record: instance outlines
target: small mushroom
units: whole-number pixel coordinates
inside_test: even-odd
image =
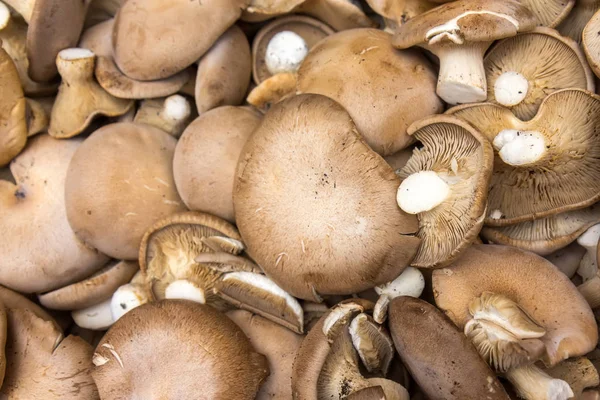
[[[269,374],[267,359],[254,350],[250,342],[234,322],[212,308],[191,302],[179,300],[169,300],[146,304],[131,311],[113,325],[96,348],[93,357],[94,368],[92,374],[102,400],[113,400],[127,398],[182,398],[193,398],[201,394],[202,398],[251,400],[255,398],[261,384]]]
[[[530,10],[535,16],[540,26],[545,27],[554,28],[560,24],[569,15],[577,0],[523,0],[522,4]]]
[[[569,278],[572,278],[575,274],[586,251],[586,250],[576,242],[574,242],[569,245],[544,257],[551,262],[562,272]]]
[[[139,270],[132,279],[130,283],[125,284],[119,287],[112,295],[110,303],[110,308],[113,322],[118,320],[124,315],[135,308],[154,300],[149,286],[147,283],[147,276]]]
[[[392,281],[382,285],[375,286],[374,290],[379,296],[373,312],[373,317],[377,323],[382,324],[387,317],[388,308],[390,301],[397,297],[404,296],[420,297],[425,287],[425,280],[422,273],[418,269],[411,267],[407,267],[397,278]]]
[[[140,243],[147,228],[157,221],[169,215],[185,209],[173,183],[172,161],[177,140],[161,130],[147,125],[130,123],[116,123],[107,125],[97,130],[85,140],[73,157],[69,166],[65,187],[66,209],[69,222],[75,233],[87,244],[114,258],[125,260],[132,260],[138,257]],[[106,166],[99,170],[98,165]]]
[[[583,393],[585,389],[594,388],[600,385],[600,378],[597,370],[590,360],[585,357],[577,357],[579,358],[569,359],[564,361],[553,368],[545,370],[545,372],[556,379],[560,379],[567,382],[574,393],[575,399],[583,399]]]
[[[581,45],[583,37],[582,37],[585,27],[594,14],[600,9],[600,0],[577,0],[574,6],[566,18],[560,23],[556,29],[563,35],[569,37],[574,40]]]
[[[0,49],[0,91],[2,94],[2,100],[0,104],[0,167],[5,166],[22,151],[26,144],[28,136],[26,118],[26,102],[19,78],[17,69],[13,61],[4,49]]]
[[[175,94],[166,98],[154,99],[146,99],[142,101],[132,122],[150,125],[162,130],[175,138],[179,138],[190,122],[192,118],[192,111],[189,101],[183,96]]]
[[[434,53],[440,60],[440,69],[437,87],[437,94],[449,104],[480,102],[487,98],[487,86],[482,57],[494,40],[515,36],[517,33],[532,30],[536,24],[536,18],[522,2],[511,0],[498,1],[492,0],[460,0],[445,4],[417,16],[398,28],[393,40],[393,45],[401,50],[418,45]]]
[[[111,312],[111,300],[110,298],[101,302],[88,307],[72,311],[71,316],[77,326],[91,330],[107,330],[115,321],[115,320]]]
[[[337,31],[349,30],[359,28],[370,28],[376,25],[364,12],[360,1],[354,0],[307,0],[298,6],[295,10],[295,12],[309,15],[324,22]]]
[[[586,249],[586,253],[582,259],[577,272],[583,279],[585,281],[595,276],[598,272],[597,254],[598,242],[600,239],[600,224],[592,226],[584,232],[577,239],[577,243],[581,246]]]

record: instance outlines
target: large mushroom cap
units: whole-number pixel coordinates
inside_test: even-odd
[[[77,238],[69,225],[66,214],[64,189],[68,166],[74,154],[81,144],[78,140],[56,140],[47,135],[42,135],[32,139],[24,152],[19,155],[11,165],[11,170],[16,184],[6,181],[0,181],[0,231],[10,233],[0,236],[0,251],[3,255],[0,261],[0,283],[23,292],[41,292],[57,288],[88,276],[103,265],[107,260],[105,256],[90,248]]]
[[[238,226],[250,255],[278,285],[296,297],[317,301],[320,294],[346,294],[355,293],[392,280],[400,274],[414,256],[420,241],[413,236],[417,228],[417,219],[404,213],[396,206],[395,193],[400,182],[386,162],[369,148],[359,135],[349,115],[339,104],[321,95],[300,95],[279,103],[270,110],[247,143],[240,158],[234,192],[234,204]]]
[[[186,209],[176,191],[173,179],[172,164],[176,139],[156,128],[145,125],[130,123],[117,123],[102,127],[85,140],[73,157],[67,175],[65,191],[67,214],[71,226],[77,235],[86,243],[117,259],[137,259],[140,242],[147,228],[156,221],[168,215]]]
[[[497,152],[488,199],[488,215],[484,224],[494,226],[503,226],[585,207],[596,202],[600,197],[600,142],[596,136],[600,126],[600,97],[581,89],[566,89],[547,96],[533,120],[525,122],[518,119],[508,109],[490,103],[455,107],[447,112],[468,122],[494,143]]]
[[[153,398],[186,399],[192,398],[221,400],[240,399],[252,400],[269,372],[266,358],[254,350],[245,334],[226,316],[211,308],[188,301],[176,300],[168,300],[141,306],[129,312],[115,323],[97,346],[93,359],[95,367],[92,374],[103,400],[130,398],[149,399]]]
[[[5,166],[24,148],[27,140],[26,107],[26,102],[16,66],[11,58],[4,49],[0,49],[0,90],[2,94],[2,100],[0,104],[0,166]]]
[[[453,263],[452,268],[436,270],[433,274],[433,287],[436,303],[456,325],[462,329],[471,318],[469,307],[471,301],[486,292],[502,295],[514,302],[546,330],[546,334],[541,339],[547,349],[543,359],[547,364],[554,365],[566,358],[585,354],[594,348],[598,339],[598,329],[592,312],[589,306],[577,289],[564,274],[548,261],[536,255],[512,247],[485,245],[473,245],[462,257]]]
[[[411,138],[405,133],[409,125],[422,118],[442,111],[443,105],[435,93],[435,75],[429,62],[421,55],[414,51],[398,52],[390,44],[390,35],[384,32],[372,29],[357,29],[337,33],[328,37],[316,45],[309,53],[298,72],[298,91],[302,93],[313,93],[325,95],[340,103],[348,112],[356,124],[358,130],[372,149],[383,155],[389,155],[411,144]]]
[[[596,76],[600,76],[600,39],[599,41],[597,32],[600,31],[600,11],[597,11],[592,17],[587,24],[582,35],[582,44],[589,64]]]

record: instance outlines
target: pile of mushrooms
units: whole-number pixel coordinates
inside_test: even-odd
[[[0,398],[38,400],[207,399],[234,400],[600,400],[600,95],[600,0],[0,0]]]

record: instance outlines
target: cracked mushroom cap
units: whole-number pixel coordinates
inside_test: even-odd
[[[113,41],[115,61],[120,70],[130,78],[143,81],[166,78],[183,70],[198,60],[240,16],[250,0],[219,0],[187,1],[183,2],[175,0],[129,0],[120,8],[116,17],[113,33]]]
[[[154,222],[185,208],[176,190],[173,178],[172,165],[176,139],[156,128],[146,125],[131,123],[115,123],[100,128],[85,140],[73,157],[68,170],[65,189],[67,216],[74,231],[84,242],[117,259],[132,260],[138,257],[140,243],[145,232]],[[99,170],[98,165],[106,166]]]
[[[550,94],[561,89],[574,88],[586,89],[593,92],[595,88],[594,77],[587,63],[583,53],[575,41],[560,35],[557,31],[547,28],[536,28],[535,30],[506,39],[498,43],[489,51],[484,60],[488,85],[488,101],[502,105],[510,109],[519,119],[528,120],[535,116],[543,100]],[[535,53],[535,57],[530,56]]]
[[[578,0],[569,14],[560,24],[556,29],[563,35],[569,37],[574,40],[579,44],[582,44],[583,34],[585,27],[592,17],[600,8],[600,0]]]
[[[451,109],[447,113],[465,120],[492,142],[496,150],[495,164],[488,199],[488,215],[484,223],[491,226],[506,226],[529,220],[541,218],[591,205],[600,199],[600,141],[596,140],[596,131],[600,129],[600,97],[582,89],[566,89],[550,95],[543,101],[536,116],[531,121],[521,121],[508,109],[489,103],[459,106]]]
[[[548,261],[536,255],[513,247],[489,245],[473,245],[461,258],[454,262],[451,268],[436,270],[433,274],[433,287],[436,305],[462,330],[471,317],[469,310],[471,301],[487,292],[512,300],[547,332],[540,339],[546,347],[542,359],[546,365],[552,366],[567,358],[585,354],[594,348],[598,339],[598,329],[591,309],[577,289],[564,274]]]
[[[85,245],[74,233],[68,222],[66,214],[64,188],[68,167],[71,160],[82,142],[78,140],[56,140],[47,135],[41,135],[32,139],[27,147],[11,164],[11,171],[16,183],[2,180],[0,184],[0,231],[12,233],[0,236],[0,252],[4,255],[0,261],[0,283],[4,285],[25,293],[42,292],[55,289],[87,277],[101,267],[107,260],[106,256]]]
[[[407,132],[422,145],[416,147],[407,163],[397,174],[403,181],[398,191],[398,198],[400,206],[404,211],[412,213],[416,202],[418,207],[438,195],[430,187],[424,192],[417,186],[423,182],[418,174],[433,173],[442,180],[443,186],[448,188],[448,193],[442,201],[431,209],[417,212],[420,227],[417,236],[423,240],[411,265],[421,268],[440,268],[458,258],[471,244],[477,237],[482,226],[487,206],[487,193],[493,167],[493,149],[486,138],[466,123],[456,118],[449,119],[445,116],[432,116],[410,126]],[[416,179],[416,186],[410,183],[410,179]]]
[[[389,321],[391,334],[397,351],[412,376],[428,398],[449,400],[478,399],[508,400],[509,398],[495,374],[480,356],[467,337],[457,329],[455,325],[434,306],[417,298],[402,296],[391,301],[389,312]]]
[[[0,166],[5,166],[16,156],[22,151],[26,144],[27,140],[26,102],[16,66],[11,58],[4,49],[0,49],[0,90],[2,93],[2,100],[0,103]]]
[[[390,35],[382,31],[371,29],[358,29],[341,32],[330,36],[318,44],[311,50],[299,69],[297,89],[299,93],[314,93],[327,96],[340,103],[349,113],[361,134],[372,149],[384,156],[392,154],[409,145],[413,139],[407,134],[407,128],[414,122],[428,116],[442,112],[444,106],[435,93],[435,76],[432,66],[425,57],[413,50],[399,52],[390,45]]]
[[[588,229],[600,222],[600,203],[584,209],[571,211],[532,221],[527,221],[503,227],[484,227],[481,232],[482,237],[496,244],[513,246],[545,256],[563,248],[573,242]]]
[[[249,254],[278,285],[291,294],[302,299],[320,301],[320,294],[349,294],[359,292],[394,279],[406,268],[416,253],[420,240],[413,236],[419,226],[416,217],[403,213],[395,203],[395,193],[400,182],[389,165],[366,145],[359,135],[348,113],[337,103],[326,97],[318,95],[299,95],[278,103],[265,116],[261,124],[248,141],[240,157],[234,191],[236,220]]]
[[[597,34],[600,29],[600,11],[597,11],[587,24],[583,32],[582,41],[583,48],[590,66],[597,77],[600,76],[600,41]]]
[[[173,163],[174,179],[182,199],[189,209],[206,212],[228,220],[234,222],[233,193],[236,166],[244,145],[261,121],[261,115],[246,107],[222,106],[204,113],[186,127],[176,147]]]
[[[180,399],[198,397],[217,400],[242,399],[253,400],[261,384],[269,374],[267,359],[255,351],[248,339],[235,323],[219,312],[209,307],[182,300],[166,300],[137,307],[118,320],[106,334],[96,348],[93,358],[94,368],[92,375],[103,400],[130,398],[159,398]]]

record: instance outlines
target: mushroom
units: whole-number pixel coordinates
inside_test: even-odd
[[[569,245],[544,257],[551,262],[562,272],[569,278],[572,278],[575,274],[586,251],[575,241]]]
[[[175,138],[179,138],[192,119],[192,111],[189,101],[183,96],[176,94],[166,98],[154,99],[146,99],[142,101],[134,117],[133,122],[150,125],[162,130]]]
[[[377,323],[382,324],[387,317],[388,307],[391,300],[397,297],[404,296],[420,297],[425,287],[425,280],[422,273],[418,269],[411,267],[407,267],[397,278],[392,281],[382,285],[375,286],[374,290],[379,296],[373,312],[373,317]]]
[[[115,320],[111,312],[111,300],[110,298],[99,303],[80,309],[71,311],[71,316],[77,326],[91,330],[107,330],[115,321]]]
[[[597,224],[590,227],[577,238],[577,243],[586,249],[586,253],[583,257],[577,272],[583,279],[585,281],[594,277],[595,277],[598,271],[597,256],[598,241],[600,240],[600,224]]]
[[[296,94],[297,76],[295,73],[278,73],[263,81],[250,92],[246,100],[248,103],[264,113],[270,109],[272,105],[287,98]]]
[[[199,61],[195,87],[195,97],[198,114],[202,115],[205,112],[222,105],[238,105],[242,103],[249,86],[252,67],[252,57],[248,40],[240,28],[234,25],[221,36]]]
[[[47,131],[48,128],[51,110],[54,102],[54,98],[51,97],[47,98],[39,98],[35,100],[34,99],[26,98],[26,114],[28,137]]]
[[[592,17],[587,24],[582,35],[582,43],[585,54],[589,64],[592,70],[597,77],[600,77],[600,40],[597,39],[597,33],[600,29],[600,11],[597,11]]]
[[[569,37],[574,40],[580,45],[582,42],[582,35],[586,25],[592,17],[600,8],[600,0],[577,0],[573,8],[564,20],[558,25],[557,30],[563,35]]]
[[[435,78],[432,66],[425,57],[415,51],[398,52],[390,44],[391,36],[384,32],[372,29],[356,29],[337,33],[326,38],[311,50],[298,71],[298,92],[325,95],[338,102],[348,111],[362,136],[373,150],[384,156],[390,155],[406,147],[413,141],[407,133],[407,128],[414,122],[430,115],[442,112],[444,106],[434,92]]]
[[[187,207],[191,210],[207,212],[234,223],[233,190],[235,175],[235,170],[244,145],[261,121],[261,116],[250,108],[226,106],[216,108],[203,114],[188,125],[180,139],[176,148],[173,163],[174,178],[179,193]]]
[[[489,103],[455,107],[447,112],[466,121],[490,140],[497,152],[488,198],[488,214],[484,222],[488,226],[504,226],[541,218],[589,206],[600,200],[600,181],[596,166],[600,151],[600,142],[595,139],[596,130],[600,128],[600,97],[581,89],[565,89],[549,95],[542,103],[537,114],[532,120],[525,122],[518,119],[508,109]],[[576,173],[577,179],[572,179],[572,173]],[[557,115],[565,116],[559,119]]]
[[[286,399],[292,399],[290,380],[294,358],[302,342],[303,337],[279,325],[246,311],[237,310],[226,313],[228,317],[233,320],[248,338],[252,346],[260,353],[266,356],[271,374],[261,386],[255,400],[268,400],[277,398]]]
[[[363,312],[353,318],[348,328],[352,341],[353,345],[366,369],[370,373],[375,373],[379,372],[385,376],[387,375],[394,356],[394,349],[392,341],[386,329],[378,323],[369,315]]]
[[[87,244],[114,258],[125,260],[132,260],[138,257],[140,243],[147,228],[157,221],[169,215],[185,209],[173,183],[172,162],[176,143],[176,139],[161,130],[147,125],[130,123],[117,123],[107,125],[97,130],[85,140],[73,157],[69,166],[65,187],[66,209],[69,222],[75,233]],[[98,165],[106,166],[99,170]]]
[[[114,18],[112,18],[84,30],[81,36],[78,44],[78,48],[84,48],[90,50],[98,57],[108,57],[112,58],[113,54],[112,39],[112,33],[114,25]]]
[[[409,147],[401,150],[391,155],[385,157],[385,161],[396,171],[396,173],[404,167],[412,156],[414,147]]]
[[[562,89],[573,88],[587,89],[592,92],[595,90],[594,76],[586,61],[585,56],[575,41],[562,36],[552,29],[539,27],[530,32],[500,41],[485,55],[484,64],[488,86],[488,101],[502,105],[510,109],[520,120],[528,120],[534,117],[538,111],[540,105],[547,95]],[[532,59],[531,54],[537,55]]]
[[[397,29],[392,43],[396,48],[403,49],[418,45],[434,53],[440,60],[440,69],[436,93],[449,104],[481,102],[487,98],[487,86],[482,57],[494,40],[515,36],[517,33],[532,30],[536,24],[536,18],[522,2],[511,0],[498,1],[492,0],[458,0],[438,7],[415,17]]]
[[[92,374],[102,400],[113,400],[125,398],[193,398],[201,394],[202,398],[251,400],[255,398],[261,384],[270,375],[266,358],[254,350],[250,342],[234,322],[212,308],[191,302],[179,300],[169,300],[146,304],[131,311],[113,325],[96,348],[93,357],[94,368]]]
[[[307,14],[324,22],[337,31],[347,30],[359,28],[370,28],[376,25],[363,11],[360,1],[354,0],[307,0],[298,6],[294,12]]]
[[[119,287],[112,295],[110,302],[110,309],[113,322],[118,320],[124,315],[135,308],[147,303],[153,300],[153,296],[150,288],[148,284],[146,275],[139,270],[133,277],[130,282]]]
[[[417,234],[422,240],[419,250],[410,265],[422,268],[439,268],[447,265],[460,256],[474,241],[482,227],[487,207],[487,192],[493,169],[493,149],[487,138],[461,120],[444,116],[431,116],[408,127],[408,134],[415,138],[421,145],[416,148],[405,166],[397,174],[403,180],[397,192],[398,205],[404,211],[418,216],[420,229]]]
[[[324,294],[352,294],[392,280],[404,270],[415,254],[420,240],[413,236],[417,228],[416,218],[403,213],[395,203],[394,196],[399,180],[384,160],[371,150],[359,136],[349,115],[341,106],[329,98],[318,95],[299,95],[279,103],[270,110],[244,147],[238,166],[233,198],[237,224],[249,254],[275,283],[295,297],[319,302]],[[360,246],[354,245],[358,237],[362,241]]]
[[[32,139],[27,147],[15,160],[11,165],[11,171],[16,183],[0,181],[2,204],[0,208],[0,231],[12,233],[0,237],[0,251],[3,255],[0,264],[0,283],[4,285],[25,293],[42,292],[56,289],[77,280],[83,279],[102,267],[107,260],[106,256],[88,247],[76,237],[68,223],[65,206],[64,186],[69,164],[74,154],[81,144],[79,140],[59,141],[47,135],[41,135]]]
[[[567,18],[574,6],[577,0],[523,0],[522,3],[526,7],[534,14],[540,26],[545,27],[554,28],[556,27]]]
[[[451,269],[436,270],[433,274],[433,288],[436,304],[473,342],[486,361],[498,371],[503,372],[521,396],[528,399],[545,399],[549,396],[556,399],[566,399],[574,394],[567,383],[550,377],[534,364],[539,358],[550,368],[565,359],[585,354],[594,348],[598,339],[598,329],[589,306],[567,277],[548,261],[536,255],[512,247],[487,245],[473,245],[461,258],[454,262]]]
[[[84,26],[87,29],[101,24],[107,20],[114,18],[117,13],[119,9],[126,0],[91,0],[89,5],[88,10],[85,21]]]
[[[132,79],[143,81],[161,79],[171,76],[183,70],[198,60],[239,17],[242,11],[248,4],[248,0],[209,0],[186,2],[174,0],[128,0],[120,8],[116,18],[113,33],[114,57],[119,70]]]
[[[482,237],[494,243],[513,246],[545,256],[558,250],[577,240],[587,229],[600,222],[600,205],[594,205],[584,209],[569,211],[544,218],[518,223],[513,225],[498,227],[484,227],[481,232]],[[595,255],[596,245],[592,247]]]
[[[0,49],[0,91],[2,94],[2,102],[0,102],[0,167],[5,166],[22,151],[26,144],[28,135],[25,115],[26,113],[26,102],[19,78],[17,69],[13,61],[4,49]]]
[[[600,378],[597,370],[590,360],[584,357],[577,357],[579,358],[569,359],[564,361],[553,368],[545,370],[545,372],[556,379],[560,379],[567,382],[574,393],[576,399],[582,399],[583,393],[585,389],[597,387],[600,383]]]
[[[429,399],[457,400],[470,399],[509,400],[508,396],[495,375],[481,358],[468,339],[438,310],[432,305],[420,299],[402,296],[391,301],[389,313],[389,325],[395,347],[403,362],[416,382]]]
[[[250,0],[247,8],[243,12],[241,18],[242,21],[257,22],[265,21],[271,18],[284,14],[291,13],[297,6],[306,1],[307,0]]]

